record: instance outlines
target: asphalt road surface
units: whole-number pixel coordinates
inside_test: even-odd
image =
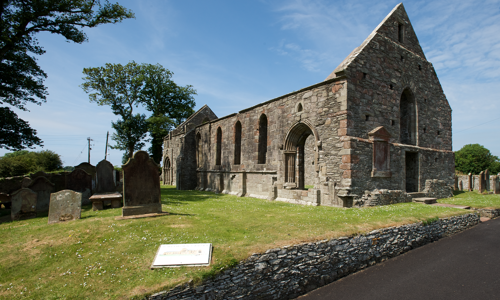
[[[500,299],[500,217],[478,225],[461,233],[440,240],[413,250],[405,254],[376,265],[346,277],[298,298],[302,300],[323,299],[421,299]]]

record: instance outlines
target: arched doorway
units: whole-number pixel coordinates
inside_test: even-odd
[[[304,189],[305,187],[306,170],[305,165],[305,157],[313,155],[312,163],[316,164],[315,169],[317,172],[317,154],[318,150],[317,145],[319,140],[318,135],[313,126],[306,121],[300,121],[292,126],[287,134],[284,145],[284,166],[285,164],[284,176],[285,186],[300,189]],[[314,139],[314,149],[305,149],[306,141],[310,137]]]
[[[171,165],[170,160],[167,156],[164,161],[164,167],[163,172],[164,184],[169,185],[173,184],[172,183],[171,169]]]

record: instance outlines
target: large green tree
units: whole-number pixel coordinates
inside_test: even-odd
[[[149,132],[151,139],[151,143],[150,152],[155,162],[160,163],[162,156],[162,149],[163,139],[167,134],[171,130],[182,123],[189,116],[194,113],[193,109],[195,105],[194,96],[196,92],[191,85],[183,86],[179,86],[171,79],[173,73],[159,64],[154,65],[150,64],[142,64],[145,80],[145,85],[141,92],[141,101],[147,110],[151,112],[151,116],[147,119]]]
[[[85,92],[89,94],[90,101],[95,102],[99,105],[109,105],[114,113],[122,118],[116,122],[112,122],[112,127],[116,130],[116,134],[112,134],[112,138],[117,144],[111,148],[127,151],[129,159],[135,151],[141,149],[143,145],[140,142],[145,136],[147,132],[147,127],[144,115],[136,114],[133,113],[134,108],[139,106],[140,95],[141,91],[144,86],[144,76],[140,65],[132,61],[125,65],[107,63],[104,67],[84,68],[83,72],[86,76],[84,82],[81,86]]]
[[[34,55],[41,55],[46,52],[39,44],[35,35],[40,32],[48,32],[61,35],[69,41],[81,43],[88,39],[82,28],[97,26],[101,24],[120,22],[125,19],[135,17],[131,11],[118,4],[113,4],[108,1],[91,0],[0,0],[0,106],[10,105],[22,110],[27,110],[26,105],[30,103],[40,105],[46,101],[47,91],[43,83],[47,75],[38,65]],[[36,130],[32,129],[27,122],[21,119],[6,106],[2,114],[9,116],[1,128],[0,148],[15,149],[20,149],[37,145],[42,145],[42,141],[36,136]],[[22,129],[21,135],[16,128]]]
[[[464,146],[459,150],[455,152],[455,166],[456,170],[466,174],[470,173],[474,174],[478,174],[482,171],[488,169],[492,173],[496,173],[500,171],[500,165],[499,158],[491,154],[489,150],[483,146],[478,144],[469,144]]]
[[[81,85],[85,92],[89,93],[90,101],[95,102],[99,105],[109,105],[115,115],[119,115],[121,120],[111,123],[116,132],[111,138],[117,143],[113,148],[128,151],[124,159],[131,157],[134,151],[141,149],[144,145],[144,140],[148,131],[151,138],[151,145],[150,152],[154,160],[159,163],[162,156],[162,145],[163,137],[172,129],[193,113],[193,108],[195,104],[193,96],[197,93],[190,85],[184,86],[178,86],[171,78],[173,73],[158,64],[138,64],[133,61],[124,66],[120,64],[107,64],[103,67],[91,68],[85,68],[83,73],[87,76],[83,78],[85,82]],[[147,118],[143,115],[133,113],[133,109],[141,105],[152,114]]]
[[[18,176],[39,171],[43,171],[48,172],[62,169],[62,162],[60,156],[54,152],[49,150],[45,150],[37,152],[32,152],[24,150],[14,152],[5,154],[5,156],[0,158],[0,177],[5,177]]]

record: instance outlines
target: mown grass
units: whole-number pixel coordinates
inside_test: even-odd
[[[474,208],[481,208],[500,209],[500,194],[480,194],[475,191],[454,191],[454,197],[446,198],[437,200],[439,203],[452,204],[459,205],[470,206]]]
[[[195,191],[178,191],[171,187],[162,186],[162,206],[170,215],[156,218],[115,220],[121,213],[121,208],[94,212],[88,207],[83,208],[81,220],[48,225],[46,217],[0,224],[0,299],[127,299],[170,288],[177,284],[192,279],[197,282],[247,257],[253,253],[285,245],[363,233],[379,228],[462,214],[468,211],[413,203],[409,203],[362,209],[352,208],[314,207]],[[214,248],[211,267],[149,269],[159,245],[173,243],[212,243]]]

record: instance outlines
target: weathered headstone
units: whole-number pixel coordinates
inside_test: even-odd
[[[498,184],[498,176],[496,175],[492,175],[491,178],[491,183],[490,183],[492,190],[494,194],[499,194],[500,192]]]
[[[54,184],[54,188],[53,192],[57,192],[66,189],[66,176],[67,172],[63,172],[65,173],[51,173],[48,178],[50,182],[51,182]]]
[[[66,221],[73,220],[81,218],[81,213],[82,193],[71,190],[63,190],[56,193],[52,193],[50,196],[50,205],[48,219],[48,224],[56,223]]]
[[[75,167],[75,169],[82,169],[91,175],[92,181],[92,192],[94,192],[96,185],[96,180],[95,178],[96,174],[96,170],[95,166],[91,165],[90,163],[84,162]]]
[[[54,184],[49,181],[46,177],[40,176],[41,177],[36,177],[30,185],[29,188],[33,191],[38,194],[37,200],[36,212],[44,211],[48,211],[49,207],[50,199],[50,195],[54,189]]]
[[[92,188],[92,180],[91,175],[82,169],[75,169],[70,173],[66,175],[66,189],[82,193],[82,205],[86,205],[90,204],[90,199]]]
[[[32,183],[32,179],[29,177],[24,177],[21,181],[21,188],[28,188],[31,183]]]
[[[11,194],[12,207],[11,208],[11,219],[12,221],[16,220],[27,219],[36,217],[37,195],[38,194],[27,188],[23,188]]]
[[[479,175],[478,186],[479,186],[478,191],[479,193],[483,193],[485,189],[484,175],[484,171],[481,171]]]
[[[161,213],[161,200],[159,176],[159,166],[155,163],[153,159],[149,157],[148,153],[144,151],[138,151],[133,156],[122,168],[124,177],[124,192],[123,194],[124,204],[122,216],[126,216],[146,214],[157,213]]]
[[[114,167],[108,160],[103,160],[97,164],[96,169],[96,182],[97,180],[96,189],[95,193],[103,193],[114,192],[116,187],[114,177]]]
[[[473,188],[472,175],[470,172],[468,175],[468,189],[469,191],[473,191]]]

